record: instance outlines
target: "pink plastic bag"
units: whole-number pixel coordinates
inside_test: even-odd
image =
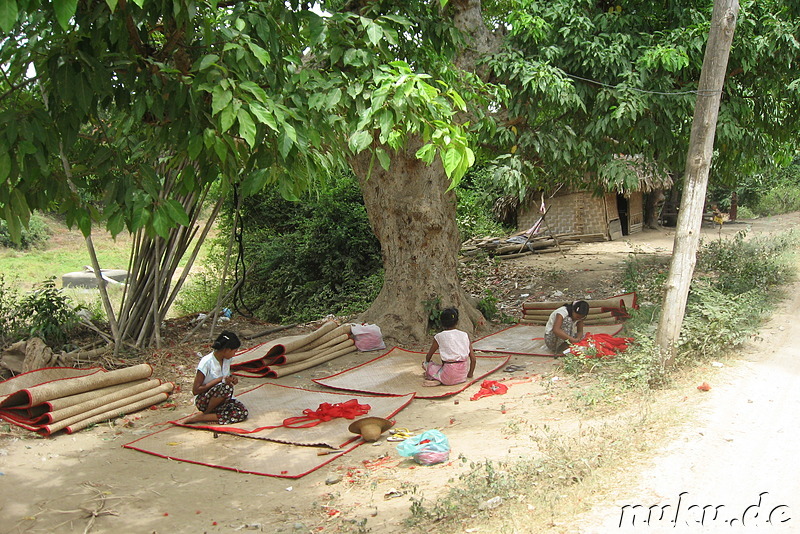
[[[374,324],[354,324],[351,328],[351,333],[354,339],[354,344],[359,351],[368,351],[386,349],[380,328]]]

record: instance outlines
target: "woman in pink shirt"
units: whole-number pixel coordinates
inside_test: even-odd
[[[458,310],[454,307],[443,310],[440,319],[441,324],[444,330],[436,334],[423,364],[425,381],[424,386],[451,385],[465,382],[468,378],[472,378],[476,364],[476,358],[470,338],[466,332],[456,329],[458,321]],[[434,353],[438,351],[440,355],[442,364],[431,362]]]

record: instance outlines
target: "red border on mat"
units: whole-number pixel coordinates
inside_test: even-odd
[[[237,361],[234,365],[238,367],[253,362],[261,361],[264,362],[269,359],[277,359],[285,356],[285,348],[284,344],[278,343],[280,344],[275,344],[274,349],[280,347],[280,352],[271,356],[269,354],[270,351],[263,355],[249,360]],[[271,343],[271,341],[267,341],[243,350],[233,356],[238,357],[246,355],[249,352],[251,352],[258,348]],[[272,365],[272,361],[270,364],[263,364],[266,365]]]
[[[270,429],[281,428],[282,425],[260,427],[253,430],[248,430],[236,429],[226,425],[206,425],[184,424],[179,421],[169,421],[172,425],[188,428],[209,430],[217,432],[241,435],[251,434],[257,432]],[[329,395],[337,395],[345,397],[351,397],[353,393],[340,393],[336,391],[328,391],[310,390],[303,388],[278,384],[261,384],[246,391],[239,394],[240,395],[247,393],[268,385],[290,389],[294,389],[306,392],[319,393],[323,393]],[[396,415],[416,398],[414,392],[410,392],[406,395],[412,395],[407,402],[402,405],[385,418],[390,419]],[[404,395],[382,395],[373,393],[371,396],[378,398],[385,397],[399,397]],[[183,419],[190,417],[186,415]],[[353,440],[348,440],[346,444]],[[358,438],[355,435],[353,439]]]
[[[383,354],[372,359],[350,368],[328,376],[311,380],[314,382],[325,387],[346,391],[352,391],[362,393],[366,393],[379,396],[387,396],[396,397],[406,395],[410,393],[416,393],[415,398],[419,399],[440,398],[455,395],[483,378],[496,371],[506,363],[507,363],[511,356],[480,356],[476,355],[477,358],[488,359],[499,359],[504,358],[507,360],[497,368],[463,383],[461,388],[457,390],[451,390],[439,395],[421,395],[417,392],[410,391],[403,394],[382,394],[378,392],[363,390],[352,388],[333,387],[320,382],[351,371],[385,357],[394,350],[397,349],[409,353],[425,355],[425,352],[412,351],[398,346],[395,346]],[[437,388],[433,387],[427,389],[433,390]]]
[[[507,354],[513,355],[534,356],[556,358],[561,356],[561,353],[556,354],[552,353],[539,353],[517,352],[506,350],[497,349],[493,350],[481,349],[476,348],[475,350],[482,353],[485,352]],[[495,335],[517,327],[526,327],[537,326],[541,327],[543,325],[532,325],[520,323],[514,325],[477,339],[473,343],[477,342]],[[589,330],[591,326],[618,326],[618,330],[611,335],[615,335],[619,333],[625,325],[620,324],[618,325],[588,325],[584,327]]]
[[[352,447],[337,454],[333,453],[328,455],[324,461],[308,471],[295,475],[285,475],[245,470],[219,465],[189,460],[157,453],[133,446],[136,442],[158,433],[169,430],[170,428],[163,429],[123,445],[122,447],[153,455],[158,457],[199,465],[218,468],[236,472],[250,474],[280,478],[298,479],[324,466],[366,442],[362,440],[355,443]],[[283,444],[289,446],[293,445]]]

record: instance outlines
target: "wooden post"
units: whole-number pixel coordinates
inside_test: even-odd
[[[685,183],[677,224],[671,265],[666,284],[666,289],[661,316],[656,336],[656,343],[660,351],[660,361],[666,367],[674,364],[675,347],[683,320],[690,284],[695,266],[709,171],[711,161],[722,90],[739,9],[738,0],[715,0],[709,36],[700,77],[684,177]]]

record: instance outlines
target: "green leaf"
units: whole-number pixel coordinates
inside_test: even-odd
[[[363,130],[359,130],[352,135],[349,140],[349,145],[351,150],[355,153],[359,153],[368,147],[369,147],[373,140],[372,135],[368,132]]]
[[[342,95],[342,91],[338,88],[336,88],[327,95],[326,105],[327,109],[330,109],[337,105],[341,99]]]
[[[228,154],[228,150],[226,145],[224,141],[219,138],[215,139],[214,149],[220,161],[224,163],[227,159]]]
[[[280,154],[286,159],[294,143],[289,134],[288,128],[286,128],[279,137],[279,146],[278,146]],[[290,125],[286,125],[287,127]]]
[[[236,117],[236,112],[234,106],[231,104],[224,108],[220,116],[221,131],[224,133],[228,131],[231,127],[235,121]]]
[[[0,29],[4,32],[10,32],[17,20],[18,16],[18,8],[15,0],[0,0]]]
[[[261,191],[266,184],[269,178],[269,172],[264,169],[259,169],[251,174],[241,183],[241,193],[243,197],[249,197]]]
[[[383,32],[382,28],[378,25],[372,22],[370,22],[367,28],[367,35],[369,40],[373,45],[377,46],[380,42],[383,36]]]
[[[10,205],[6,204],[4,208],[5,215],[5,219],[8,231],[13,242],[18,243],[21,241],[21,226],[18,217],[13,214]]]
[[[259,104],[251,103],[249,109],[251,113],[259,123],[266,125],[276,132],[279,130],[276,120],[273,114],[268,111],[265,107]]]
[[[189,140],[188,147],[188,153],[189,157],[193,160],[197,159],[201,152],[203,147],[203,136],[195,135]]]
[[[169,217],[164,213],[161,207],[157,207],[153,213],[152,226],[153,230],[161,237],[165,239],[169,238],[169,233],[171,226]]]
[[[376,154],[380,163],[382,167],[385,171],[389,171],[390,167],[391,159],[388,153],[384,149],[380,147],[376,149]]]
[[[68,28],[70,19],[74,16],[77,6],[77,0],[53,0],[53,4],[57,20],[62,29],[67,30]]]
[[[219,85],[215,87],[212,93],[212,116],[216,115],[220,111],[226,107],[231,102],[233,95],[231,91],[224,89]]]
[[[92,222],[90,217],[88,211],[83,211],[78,213],[76,219],[77,224],[83,235],[85,237],[89,236],[91,233]]]
[[[255,147],[256,126],[251,116],[244,108],[239,108],[237,115],[239,123],[239,135],[247,142],[251,149]]]
[[[11,168],[11,158],[9,154],[5,152],[0,153],[0,182],[4,181],[10,176]]]
[[[443,162],[445,171],[448,177],[452,176],[453,173],[457,168],[461,162],[463,156],[459,150],[454,148],[450,148],[445,151],[443,158]]]
[[[436,151],[436,147],[429,143],[420,148],[415,154],[417,158],[423,161],[428,164],[431,164],[435,155]]]
[[[106,225],[107,229],[114,237],[121,233],[124,228],[124,219],[122,211],[116,211],[108,220]]]
[[[204,70],[208,68],[219,60],[219,56],[215,54],[208,54],[203,56],[200,61],[196,70],[200,71]]]
[[[168,214],[171,220],[183,226],[189,226],[190,220],[182,204],[174,199],[167,199],[163,205],[167,214]]]
[[[30,209],[25,198],[25,197],[19,189],[12,189],[10,196],[10,204],[15,215],[21,219],[27,224],[30,216]]]
[[[259,86],[255,83],[251,81],[245,81],[239,84],[239,88],[247,91],[254,95],[260,102],[266,102],[268,99],[266,92]]]
[[[118,0],[106,0],[106,2],[112,12],[112,14],[115,10],[118,3]]]
[[[266,50],[255,44],[251,42],[248,42],[248,46],[253,53],[261,64],[262,66],[266,67],[271,61],[270,55]]]

